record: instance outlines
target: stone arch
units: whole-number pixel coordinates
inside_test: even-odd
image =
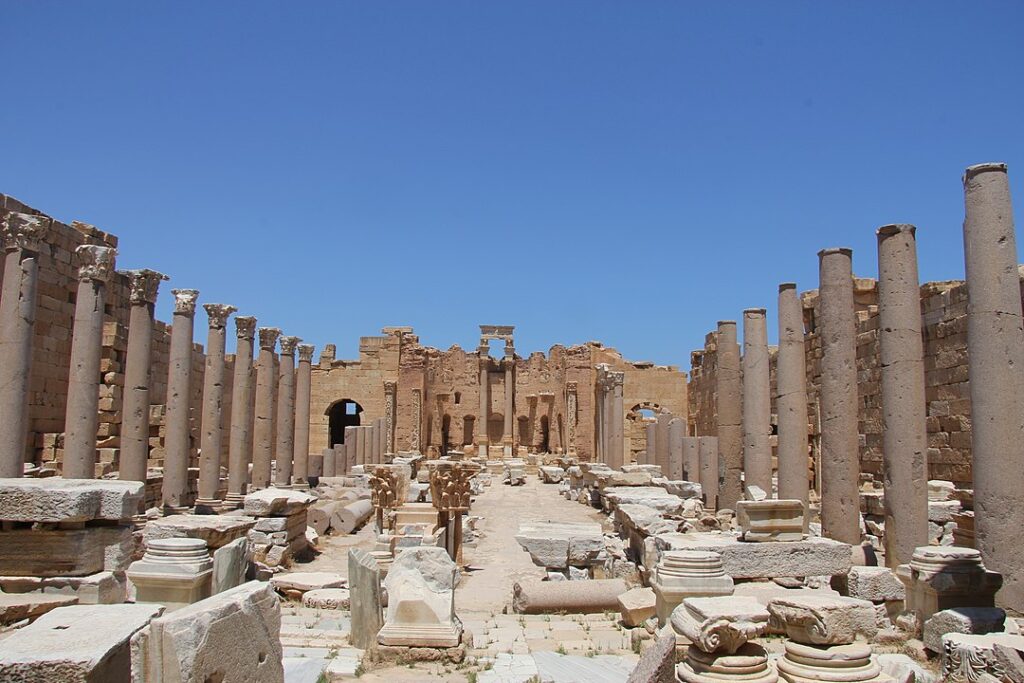
[[[345,427],[352,426],[359,426],[361,422],[362,405],[349,398],[345,398],[333,401],[324,412],[328,419],[328,442],[330,446],[344,443],[344,435]]]
[[[626,414],[624,435],[627,445],[630,459],[635,461],[639,453],[646,449],[646,436],[645,425],[649,422],[655,420],[658,415],[670,412],[659,404],[652,401],[641,401],[633,406]]]

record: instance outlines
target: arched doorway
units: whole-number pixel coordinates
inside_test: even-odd
[[[350,399],[342,399],[332,404],[326,412],[329,424],[329,445],[343,444],[345,427],[360,426],[360,416],[363,411],[362,407],[356,402]]]

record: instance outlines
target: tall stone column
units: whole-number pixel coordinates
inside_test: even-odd
[[[671,413],[666,412],[657,415],[656,432],[656,451],[654,463],[660,467],[664,476],[668,476],[670,468],[670,451],[669,424],[673,417]]]
[[[154,308],[160,282],[169,278],[164,274],[146,269],[126,271],[130,287],[130,310],[124,385],[119,479],[146,482],[149,447],[150,372],[152,336],[155,317]]]
[[[337,476],[346,475],[357,462],[358,433],[359,428],[355,426],[346,426],[344,430],[344,440],[343,449],[345,454],[343,460],[338,460]]]
[[[65,439],[63,477],[75,479],[90,479],[95,477],[100,367],[106,283],[114,269],[116,251],[112,248],[93,245],[81,245],[75,250],[80,266],[73,330],[65,428]]]
[[[238,309],[232,305],[210,303],[203,305],[208,317],[208,336],[204,375],[203,406],[198,497],[196,501],[197,512],[215,514],[220,506],[220,501],[217,497],[220,481],[220,465],[223,442],[223,404],[225,365],[226,327],[228,317]]]
[[[577,382],[571,381],[566,383],[567,441],[567,452],[570,454],[576,454],[577,415],[578,405],[578,386]]]
[[[990,163],[969,167],[964,174],[965,206],[964,237],[968,300],[969,383],[972,411],[972,454],[976,545],[987,568],[1003,573],[1003,587],[997,595],[998,605],[1020,612],[1024,610],[1024,554],[1020,549],[1019,532],[1024,526],[1024,348],[1024,335],[1015,230],[1005,163]]]
[[[807,507],[809,490],[808,481],[808,417],[803,314],[795,283],[784,283],[779,285],[778,311],[779,347],[777,358],[776,380],[778,425],[778,495],[780,499],[800,499]]]
[[[229,467],[227,500],[234,507],[239,507],[245,496],[249,477],[248,468],[252,458],[253,435],[249,430],[253,420],[253,405],[252,398],[253,384],[253,344],[257,321],[253,316],[235,316],[236,336],[237,337],[232,391],[231,424],[229,438]]]
[[[595,425],[595,460],[612,466],[607,452],[606,431],[607,431],[605,401],[606,397],[605,380],[599,366],[595,382],[595,398],[594,403]]]
[[[743,311],[744,341],[744,352],[742,358],[742,423],[744,446],[745,486],[758,486],[771,498],[772,492],[772,471],[771,448],[769,440],[771,418],[769,364],[765,308],[751,308]]]
[[[820,391],[822,487],[821,504],[822,531],[824,536],[857,546],[861,543],[859,523],[859,455],[855,309],[853,292],[852,251],[846,248],[835,248],[819,251],[819,303],[818,326],[822,344],[822,370]]]
[[[0,303],[0,384],[4,389],[0,394],[0,478],[23,476],[29,426],[29,396],[31,372],[32,344],[37,304],[38,254],[50,226],[50,219],[42,216],[11,212],[5,215],[0,223],[5,259],[3,282]]]
[[[645,455],[643,460],[643,464],[657,464],[656,458],[657,442],[657,422],[653,420],[645,424],[646,446]]]
[[[683,436],[682,442],[683,450],[683,478],[688,481],[695,482],[700,482],[699,437]],[[684,433],[686,427],[685,422],[683,423]]]
[[[295,354],[300,338],[293,336],[281,336],[280,343],[278,395],[277,413],[276,468],[276,487],[286,488],[291,485],[294,451],[295,399]]]
[[[380,445],[380,430],[378,420],[373,420],[369,428],[370,432],[369,451],[370,449],[369,462],[372,464],[380,464],[380,453],[379,449]]]
[[[609,367],[605,366],[601,387],[601,406],[602,434],[604,462],[615,468],[617,460],[613,444],[613,423],[614,399],[613,395],[614,387],[614,381]]]
[[[387,454],[395,454],[395,412],[397,404],[397,382],[391,381],[384,381],[385,395],[385,448]]]
[[[415,453],[421,453],[421,444],[420,435],[422,420],[422,389],[413,389],[413,420],[410,441],[410,449]],[[479,445],[479,434],[475,434],[474,439]],[[476,427],[477,433],[481,429],[479,419]],[[486,444],[486,436],[485,434],[483,443]],[[486,451],[482,454],[486,457]]]
[[[263,327],[258,330],[260,348],[257,366],[253,449],[252,486],[255,490],[269,487],[271,482],[271,462],[273,458],[273,452],[275,368],[275,349],[281,330],[277,328]]]
[[[740,358],[737,336],[737,326],[735,321],[718,321],[717,354],[718,364],[716,382],[718,413],[717,437],[719,465],[724,474],[718,493],[718,508],[735,509],[737,501],[743,498],[741,475],[743,467],[743,442],[742,438]]]
[[[294,443],[294,459],[293,478],[296,485],[303,488],[308,487],[309,465],[309,437],[310,421],[312,356],[314,352],[314,345],[300,344],[298,348],[298,367],[296,373]]]
[[[915,548],[929,544],[928,521],[926,399],[919,283],[916,250],[915,228],[910,225],[887,225],[877,230],[879,269],[878,289],[879,305],[879,335],[882,393],[883,433],[883,476],[885,496],[885,534],[886,564],[894,570],[897,565],[910,563]]]
[[[191,448],[190,439],[190,394],[192,367],[194,315],[199,292],[193,289],[173,289],[172,293],[175,299],[169,354],[169,366],[165,418],[165,457],[162,496],[165,513],[170,514],[182,512],[190,506],[188,486],[188,472]]]
[[[515,364],[514,347],[506,342],[505,349],[504,368],[505,372],[504,383],[504,410],[503,445],[511,448],[514,444],[513,426],[514,422],[514,395],[515,387],[514,368]]]
[[[488,351],[487,346],[481,346],[479,350],[480,360],[479,397],[479,411],[477,432],[475,436],[475,441],[483,450],[482,455],[488,458],[487,446],[489,441],[488,437],[490,410],[490,400],[488,372],[488,367],[490,360],[487,355]]]
[[[664,474],[670,480],[683,480],[684,442],[685,423],[682,419],[674,417],[669,421],[668,428],[669,454],[668,463],[668,467]]]
[[[718,437],[706,436],[699,436],[698,440],[699,462],[700,466],[699,481],[702,487],[705,506],[709,509],[714,510],[720,508],[719,501],[719,450]]]
[[[372,426],[368,425],[360,428],[360,451],[359,460],[362,465],[372,464]]]
[[[614,468],[621,468],[625,461],[625,427],[624,423],[625,415],[623,401],[623,393],[625,372],[621,371],[610,371],[609,376],[611,385],[608,398],[610,403],[609,418],[609,436],[610,466]]]

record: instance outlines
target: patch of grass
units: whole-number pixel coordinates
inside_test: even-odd
[[[317,679],[316,683],[329,683],[329,679],[327,674],[324,670],[319,675]]]
[[[567,654],[565,649],[564,646],[560,644],[557,649],[556,652],[561,655],[565,655]]]
[[[467,683],[477,683],[478,676],[477,672],[472,671],[467,673]]]

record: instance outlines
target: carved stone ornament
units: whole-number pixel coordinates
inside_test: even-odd
[[[744,644],[768,631],[769,613],[755,598],[727,596],[726,597],[696,598],[685,599],[672,613],[670,621],[675,632],[684,636],[702,651],[709,653],[719,652],[734,653]]]
[[[314,345],[308,344],[300,344],[298,347],[298,360],[301,362],[311,362],[314,351]]]
[[[237,338],[241,339],[252,340],[254,337],[257,323],[257,319],[253,316],[236,316],[235,321]]]
[[[192,316],[195,312],[196,305],[199,294],[199,290],[189,289],[173,289],[172,291],[175,301],[174,313]]]
[[[273,351],[276,345],[278,338],[281,336],[282,332],[279,328],[269,327],[261,327],[259,330],[259,345],[261,349]]]
[[[468,463],[450,463],[452,464],[432,470],[430,474],[430,486],[431,496],[434,507],[440,511],[453,512],[465,512],[470,508],[471,500],[471,479],[478,472],[477,468]]]
[[[209,303],[203,305],[208,317],[209,327],[214,328],[225,328],[228,317],[238,309],[234,306],[225,304]]]
[[[2,234],[3,247],[6,251],[21,250],[35,253],[39,251],[51,225],[51,219],[47,217],[17,212],[6,212],[0,220],[0,230]]]
[[[116,249],[97,245],[81,245],[76,248],[76,254],[79,264],[78,276],[80,280],[90,279],[95,280],[107,281],[114,270],[115,264]]]
[[[371,503],[376,510],[389,510],[399,507],[402,502],[398,498],[398,481],[395,473],[389,466],[379,466],[372,469],[369,483],[371,488]]]
[[[167,275],[150,269],[136,269],[123,272],[128,277],[130,289],[130,304],[135,305],[154,304],[157,298],[160,282],[170,279]]]
[[[300,337],[284,335],[280,337],[280,345],[281,349],[280,353],[283,355],[294,355],[297,346],[301,340]]]

